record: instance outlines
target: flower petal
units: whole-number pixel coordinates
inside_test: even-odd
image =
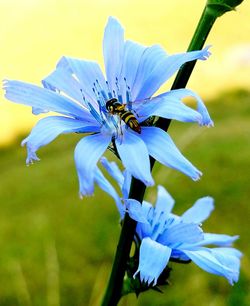
[[[164,187],[159,185],[158,188],[157,199],[154,211],[154,216],[152,222],[151,222],[154,233],[153,236],[156,241],[158,237],[164,231],[167,219],[169,218],[169,215],[174,205],[174,200]]]
[[[191,61],[199,59],[204,61],[210,54],[208,50],[209,47],[207,47],[202,50],[178,54],[175,54],[171,56],[166,56],[157,61],[155,66],[143,83],[141,89],[138,93],[136,97],[137,100],[145,99],[151,97],[160,87],[163,84],[185,63]]]
[[[141,240],[146,237],[151,237],[153,230],[151,223],[153,219],[153,207],[150,202],[144,201],[143,201],[141,206],[142,206],[143,213],[146,217],[149,222],[150,223],[138,223],[136,228],[136,232],[139,237]]]
[[[134,133],[125,130],[121,144],[119,140],[116,140],[116,144],[118,152],[125,167],[134,177],[142,181],[145,185],[149,186],[154,184],[153,178],[152,178],[150,170],[150,165],[148,151],[146,146],[142,140]]]
[[[199,170],[192,165],[181,153],[176,146],[168,134],[159,128],[153,127],[142,127],[142,132],[140,136],[146,144],[150,155],[163,164],[169,167],[173,168],[182,172],[194,180],[198,180],[202,174]]]
[[[104,152],[108,146],[111,140],[111,136],[98,133],[85,137],[79,141],[75,149],[75,161],[79,180],[80,188],[80,195],[91,195],[94,190],[94,178],[96,167],[97,162]]]
[[[187,223],[191,222],[196,223],[200,223],[207,219],[210,215],[214,208],[214,202],[213,198],[209,197],[205,197],[198,199],[193,206],[186,211],[181,217],[183,221]]]
[[[123,101],[127,101],[125,103],[131,102],[132,96],[127,96],[127,92],[131,90],[135,81],[139,65],[144,52],[146,49],[146,47],[142,45],[132,41],[129,40],[125,42],[124,49],[123,63],[121,72],[119,78],[119,85],[120,93],[121,93],[123,97]]]
[[[239,236],[238,235],[232,236],[223,234],[205,233],[204,234],[204,240],[197,243],[196,246],[212,245],[223,246],[231,246],[233,242],[239,238]]]
[[[124,182],[124,177],[122,173],[117,165],[114,161],[110,163],[106,157],[102,157],[100,160],[100,161],[103,166],[107,171],[115,180],[118,184],[121,190]]]
[[[59,135],[63,133],[77,132],[82,133],[96,132],[101,129],[97,126],[91,126],[90,123],[83,121],[65,117],[61,116],[50,116],[39,120],[35,127],[32,130],[29,136],[22,141],[22,145],[27,145],[28,155],[26,160],[27,164],[31,163],[35,160],[39,160],[36,155],[36,151],[42,146],[46,145],[55,139]]]
[[[58,94],[52,91],[45,88],[41,88],[35,85],[30,84],[18,81],[4,81],[4,89],[6,90],[5,97],[10,100],[14,102],[23,104],[31,106],[39,109],[57,112],[66,115],[77,118],[94,121],[87,110],[82,107],[66,97]]]
[[[155,211],[155,216],[159,215],[163,213],[167,215],[172,211],[175,201],[172,197],[163,186],[159,185],[158,184],[157,202],[156,200]]]
[[[163,234],[158,237],[157,241],[174,249],[180,248],[182,244],[192,244],[203,240],[203,234],[202,230],[198,225],[190,223],[180,223],[172,226],[166,229]]]
[[[104,176],[98,167],[96,166],[95,174],[94,179],[100,187],[100,188],[106,192],[112,197],[114,198],[116,205],[122,219],[124,216],[125,210],[123,204],[122,206],[121,200],[119,196],[113,187],[109,182]]]
[[[144,84],[146,79],[150,76],[156,65],[165,58],[166,58],[167,54],[166,53],[161,46],[157,45],[153,45],[153,46],[146,48],[143,53],[138,67],[136,77],[134,83],[129,85],[133,86],[131,88],[132,101],[138,100],[138,95],[143,89]]]
[[[60,91],[62,91],[70,97],[78,101],[79,101],[81,105],[82,103],[83,98],[81,90],[82,87],[80,83],[72,75],[68,70],[62,67],[58,67],[57,69],[52,72],[52,73],[42,80],[42,84],[43,84],[45,88],[49,88],[55,91],[56,89]]]
[[[138,269],[134,275],[134,278],[140,271],[140,279],[143,283],[143,281],[149,285],[153,281],[154,281],[153,285],[155,286],[157,284],[157,280],[160,275],[164,269],[167,265],[171,254],[171,248],[162,245],[151,239],[148,237],[143,239],[140,247],[139,264]]]
[[[105,28],[103,42],[103,51],[105,66],[106,74],[109,85],[111,92],[116,90],[116,79],[118,79],[120,75],[121,70],[124,51],[124,30],[118,20],[112,17],[109,17],[108,22]]]
[[[125,199],[125,204],[128,211],[130,217],[136,221],[142,223],[149,223],[147,219],[147,214],[146,216],[145,211],[142,207],[142,204],[138,201],[134,199]]]
[[[176,90],[172,90],[157,96],[151,99],[136,101],[133,104],[133,108],[138,115],[140,123],[147,118],[154,115],[155,116],[187,122],[196,122],[201,125],[204,125],[209,127],[214,125],[210,117],[206,107],[200,97],[192,91],[187,89],[180,89]],[[181,100],[182,99],[190,96],[195,98],[197,102],[197,110],[193,110],[193,109],[185,105]]]
[[[122,188],[122,192],[124,200],[125,199],[129,198],[129,194],[131,183],[132,177],[128,170],[124,170],[123,174],[124,176],[124,182]]]
[[[158,116],[164,118],[176,120],[184,122],[195,122],[202,123],[202,116],[198,112],[187,106],[178,98],[175,95],[175,90],[169,92],[168,96],[166,92],[165,95],[161,95],[148,100],[135,101],[133,104],[133,108],[138,115],[139,123],[144,121],[151,116]]]
[[[97,97],[95,92],[93,90],[97,84],[97,79],[101,88],[106,92],[107,89],[105,79],[98,63],[94,61],[85,60],[68,57],[63,56],[59,61],[57,65],[57,69],[61,69],[68,70],[69,73],[73,75],[80,81],[81,89],[85,96],[87,100],[91,101],[92,104],[96,104]]]
[[[170,95],[171,92],[175,97],[175,98],[180,100],[186,97],[192,97],[196,100],[197,104],[197,112],[201,115],[202,119],[199,123],[201,125],[207,126],[209,127],[214,126],[214,124],[211,118],[205,105],[200,97],[196,93],[191,90],[187,89],[176,89],[178,90],[173,90],[167,93],[159,96],[157,97],[162,97],[162,96],[166,97]]]
[[[240,257],[241,253],[239,251],[235,252],[231,249],[221,248],[212,249],[202,248],[198,248],[194,250],[183,250],[184,253],[196,264],[201,268],[206,271],[210,273],[223,276],[228,279],[229,283],[233,286],[233,283],[238,281],[239,273],[240,261]]]

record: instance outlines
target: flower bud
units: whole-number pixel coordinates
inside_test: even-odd
[[[221,16],[225,13],[229,11],[235,10],[236,6],[240,5],[243,1],[244,0],[208,0],[207,3],[207,9],[209,9],[211,13],[217,17]]]

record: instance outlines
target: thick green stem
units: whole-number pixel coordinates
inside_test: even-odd
[[[124,276],[125,275],[131,247],[136,228],[136,222],[130,218],[126,213],[123,223],[121,232],[113,265],[111,274],[106,292],[101,306],[113,306],[117,305],[121,297],[122,288]],[[199,22],[191,42],[187,51],[200,50],[204,44],[209,33],[218,15],[206,5]],[[195,65],[196,61],[185,63],[178,73],[171,89],[184,88],[187,83]],[[129,198],[138,200],[142,203],[146,187],[144,184],[136,179],[133,178],[130,191]],[[170,124],[171,120],[160,118],[157,122],[156,126],[161,128],[167,131]],[[151,167],[153,167],[155,160],[151,157]]]

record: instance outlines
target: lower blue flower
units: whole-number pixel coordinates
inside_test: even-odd
[[[136,233],[141,242],[139,256],[139,266],[134,276],[140,273],[140,280],[150,284],[156,285],[158,279],[170,260],[192,261],[201,268],[206,271],[224,277],[232,284],[238,281],[239,275],[241,252],[230,246],[239,236],[231,236],[222,234],[204,233],[200,224],[209,217],[214,208],[214,200],[210,197],[204,197],[197,200],[192,207],[180,216],[175,215],[172,211],[174,204],[174,200],[164,187],[158,185],[158,191],[157,200],[155,206],[150,203],[145,201],[141,204],[137,201],[133,199],[127,199],[128,195],[128,188],[131,177],[126,171],[123,175],[114,163],[109,163],[106,159],[102,159],[102,163],[111,175],[117,180],[124,197],[124,206],[119,202],[120,206],[121,218],[123,218],[125,210],[129,213],[130,217],[137,221]],[[117,200],[111,192],[109,192],[113,197]],[[212,245],[216,247],[206,247]]]

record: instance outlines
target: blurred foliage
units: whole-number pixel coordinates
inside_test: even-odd
[[[30,167],[25,166],[25,149],[16,144],[0,150],[0,250],[0,306],[27,306],[74,306],[99,305],[108,277],[119,234],[119,218],[113,200],[96,187],[95,196],[81,201],[78,196],[78,182],[73,157],[74,146],[82,135],[63,135],[52,143],[39,151],[42,161]],[[170,126],[169,132],[181,150],[204,174],[200,182],[193,182],[188,178],[173,170],[167,169],[157,164],[154,170],[156,182],[165,186],[176,200],[175,213],[181,213],[191,206],[194,201],[203,196],[210,195],[215,198],[216,208],[209,220],[203,225],[205,231],[240,235],[240,239],[235,246],[244,252],[240,281],[232,287],[223,278],[206,273],[194,265],[172,264],[171,282],[170,286],[163,287],[164,294],[151,291],[143,294],[138,299],[133,295],[126,296],[119,305],[139,305],[148,306],[152,305],[215,306],[238,305],[247,306],[250,299],[250,265],[248,256],[250,252],[249,235],[250,206],[249,199],[250,164],[249,160],[250,144],[250,93],[242,90],[222,94],[216,99],[207,104],[215,124],[215,128],[210,129],[174,122]],[[155,199],[155,187],[147,190],[147,199],[151,201]]]

